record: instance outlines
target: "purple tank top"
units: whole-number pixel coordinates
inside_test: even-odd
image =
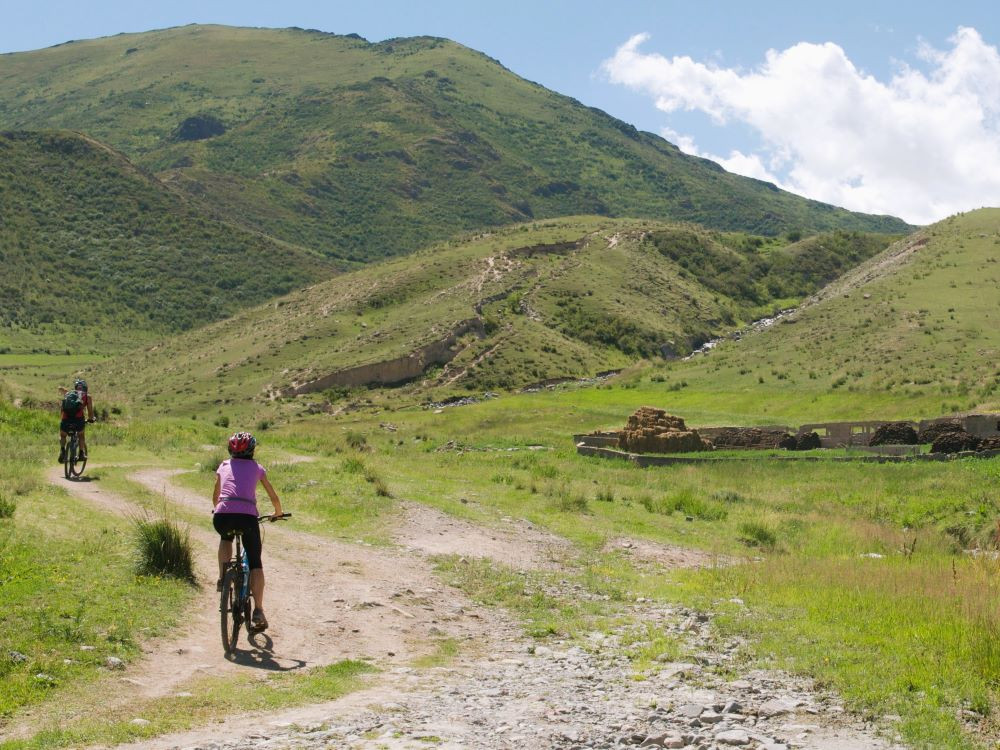
[[[216,508],[215,513],[233,513],[259,515],[256,503],[256,487],[258,482],[266,476],[266,470],[253,459],[229,459],[222,462],[216,472],[220,480],[220,500]]]

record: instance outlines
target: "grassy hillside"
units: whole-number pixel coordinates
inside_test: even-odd
[[[116,398],[129,398],[166,389],[176,396],[156,406],[184,413],[218,409],[227,413],[269,409],[287,402],[293,411],[302,407],[295,394],[335,405],[369,385],[389,385],[408,380],[407,400],[507,389],[554,378],[589,376],[630,365],[642,357],[678,356],[708,339],[821,286],[843,264],[873,255],[888,243],[886,236],[838,233],[794,243],[649,221],[579,217],[527,225],[447,243],[401,258],[360,269],[99,367],[92,375]],[[740,287],[728,292],[714,282],[742,269],[752,269]]]
[[[0,132],[0,258],[5,272],[0,276],[0,349],[64,349],[109,352],[158,334],[187,329],[224,317],[242,308],[334,274],[334,266],[324,257],[218,220],[109,148],[83,135],[64,132]]]
[[[232,220],[337,258],[359,260],[396,255],[470,229],[580,213],[692,221],[716,228],[773,235],[792,230],[810,233],[838,228],[896,232],[907,229],[898,219],[856,214],[791,195],[763,182],[728,174],[714,163],[684,155],[670,143],[512,74],[496,61],[448,40],[424,37],[371,44],[361,38],[294,29],[275,30],[192,26],[67,44],[34,52],[5,55],[0,73],[0,128],[71,128],[95,135]]]
[[[846,275],[791,318],[758,335],[723,344],[702,359],[653,369],[640,379],[661,379],[667,384],[683,381],[689,385],[669,398],[678,409],[699,409],[724,402],[730,410],[751,414],[767,407],[770,414],[833,416],[928,416],[961,411],[1000,411],[1000,325],[1000,286],[1000,209],[983,209],[950,218],[908,237]]]

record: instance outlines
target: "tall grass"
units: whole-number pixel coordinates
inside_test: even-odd
[[[203,472],[210,473],[215,473],[221,463],[229,458],[228,453],[224,451],[220,450],[214,452],[210,457],[199,463],[200,468]]]
[[[193,554],[188,531],[172,520],[165,518],[156,519],[140,518],[135,520],[134,535],[137,554],[136,571],[142,575],[164,575],[192,582],[195,582]]]
[[[694,519],[713,521],[724,520],[728,515],[727,509],[716,502],[700,496],[690,489],[683,489],[671,494],[657,498],[643,497],[641,503],[649,512],[667,515],[677,512]]]

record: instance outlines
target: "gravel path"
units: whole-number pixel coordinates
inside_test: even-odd
[[[136,750],[317,750],[331,748],[405,750],[430,747],[500,749],[529,748],[582,749],[591,748],[662,747],[842,750],[897,750],[900,746],[877,736],[874,730],[850,717],[833,696],[816,690],[810,682],[779,672],[741,669],[735,655],[742,644],[713,642],[709,617],[691,611],[640,602],[630,612],[642,622],[679,637],[693,658],[684,662],[664,662],[652,678],[637,681],[627,654],[638,645],[628,628],[609,634],[592,633],[581,645],[562,641],[540,646],[511,626],[494,633],[488,656],[449,667],[423,670],[395,666],[388,671],[382,690],[280,717],[241,734],[193,734],[134,746]]]

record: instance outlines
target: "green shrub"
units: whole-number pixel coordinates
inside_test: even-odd
[[[777,544],[777,534],[775,530],[767,524],[759,521],[748,521],[739,525],[739,540],[748,546],[769,549],[774,549]]]
[[[217,451],[200,464],[202,472],[214,473],[222,462],[229,458],[228,453],[223,451]]]
[[[559,476],[559,472],[556,467],[548,464],[541,464],[532,468],[531,472],[534,477],[539,478],[554,479]]]
[[[715,500],[730,504],[734,504],[746,502],[747,498],[743,496],[740,493],[730,490],[714,492],[711,497]]]
[[[345,435],[345,440],[350,447],[356,450],[363,450],[368,447],[367,440],[364,434],[354,431],[348,431]]]
[[[555,505],[558,510],[564,512],[581,512],[585,513],[589,510],[588,501],[583,495],[563,488],[554,495]]]
[[[230,422],[228,417],[224,415],[221,415],[214,420],[213,424],[219,427],[225,428],[229,427]]]
[[[12,518],[17,506],[16,501],[0,494],[0,518]]]
[[[362,472],[365,481],[371,484],[377,496],[389,498],[393,496],[385,482],[374,470],[369,467],[364,467]]]
[[[142,518],[135,521],[134,533],[137,550],[137,572],[141,575],[163,575],[194,582],[194,573],[193,554],[188,531],[175,522],[165,518],[159,519]]]
[[[679,512],[688,517],[711,521],[722,520],[726,518],[728,514],[727,509],[711,501],[697,496],[689,489],[683,489],[669,496],[655,499],[648,496],[643,496],[640,501],[647,511],[663,515],[669,515],[675,512]]]
[[[362,460],[357,458],[347,458],[342,465],[342,472],[350,474],[366,474],[368,470],[366,466]]]
[[[605,487],[598,490],[596,497],[596,501],[607,502],[613,502],[615,498],[614,491],[609,487]]]

